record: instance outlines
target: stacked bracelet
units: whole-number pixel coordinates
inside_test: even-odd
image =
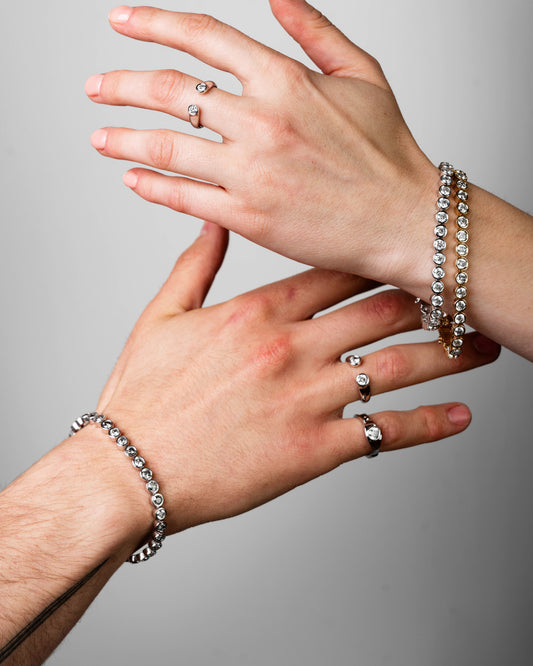
[[[81,429],[91,423],[99,425],[118,446],[123,449],[126,456],[132,460],[133,467],[139,470],[141,478],[146,484],[146,488],[151,496],[151,501],[155,511],[155,520],[154,531],[148,543],[139,550],[131,555],[126,561],[134,564],[145,561],[154,556],[162,546],[167,525],[164,521],[167,515],[166,510],[163,506],[164,500],[163,496],[159,491],[159,485],[153,477],[153,471],[146,466],[146,461],[129,441],[113,423],[102,414],[92,412],[84,414],[73,422],[69,436],[76,434]]]

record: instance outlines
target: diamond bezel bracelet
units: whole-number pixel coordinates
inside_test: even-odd
[[[134,468],[138,470],[141,478],[145,483],[146,489],[149,493],[154,512],[154,530],[148,542],[125,560],[130,563],[135,564],[146,561],[155,555],[162,546],[167,526],[165,519],[167,515],[166,509],[163,507],[164,497],[159,491],[159,484],[153,477],[153,472],[147,465],[145,460],[139,453],[137,449],[112,421],[99,412],[84,413],[72,423],[69,437],[75,434],[88,425],[92,423],[100,426],[117,445],[131,461]]]

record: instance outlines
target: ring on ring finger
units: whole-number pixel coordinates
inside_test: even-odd
[[[362,420],[364,425],[364,433],[371,448],[371,453],[366,456],[368,458],[374,458],[379,454],[382,441],[382,431],[371,419],[367,414],[356,414],[354,418],[358,418]]]

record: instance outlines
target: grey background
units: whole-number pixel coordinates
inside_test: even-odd
[[[57,666],[123,663],[250,664],[466,665],[529,664],[533,662],[530,479],[533,460],[530,431],[532,365],[506,351],[495,365],[461,376],[375,398],[373,410],[410,407],[430,401],[464,400],[473,408],[474,422],[465,434],[437,444],[350,464],[245,516],[192,530],[171,539],[152,565],[122,568],[50,661]],[[144,69],[174,67],[238,91],[233,77],[215,71],[183,54],[120,37],[107,26],[108,1],[29,0],[3,7],[1,53],[3,62],[0,137],[2,156],[2,386],[1,416],[3,435],[0,483],[5,485],[61,438],[73,417],[93,404],[137,316],[165,278],[179,252],[191,242],[200,228],[196,221],[142,201],[120,183],[127,165],[102,159],[88,144],[91,130],[106,125],[187,127],[179,122],[145,111],[99,107],[86,100],[82,85],[89,74],[116,68]],[[449,159],[467,170],[472,180],[531,211],[531,120],[532,3],[515,0],[444,5],[434,0],[328,1],[318,5],[356,41],[380,59],[416,138],[434,162]],[[214,302],[301,269],[298,265],[233,237],[229,254],[208,302]],[[304,57],[271,17],[266,0],[183,0],[166,8],[211,13],[290,55]]]

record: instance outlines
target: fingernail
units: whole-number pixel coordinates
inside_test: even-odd
[[[90,141],[93,147],[98,150],[102,150],[105,147],[107,138],[107,131],[103,129],[99,129],[92,133]]]
[[[212,226],[212,223],[211,223],[207,221],[203,224],[200,234],[200,236],[207,234]]]
[[[125,185],[131,188],[135,188],[138,182],[138,176],[135,172],[131,171],[129,171],[125,173],[123,177],[123,181]]]
[[[110,11],[108,17],[111,22],[116,23],[123,23],[127,22],[130,17],[132,12],[132,8],[128,6],[120,6],[115,8]]]
[[[448,410],[448,418],[450,422],[454,425],[459,426],[464,426],[468,425],[471,419],[471,414],[469,409],[464,405],[456,405]]]
[[[87,95],[92,97],[97,96],[100,94],[100,89],[104,76],[100,74],[98,75],[94,75],[90,76],[87,80],[85,84],[85,91]]]
[[[492,340],[480,334],[476,336],[473,344],[475,349],[482,354],[489,355],[493,355],[497,353],[500,349],[500,345]]]

